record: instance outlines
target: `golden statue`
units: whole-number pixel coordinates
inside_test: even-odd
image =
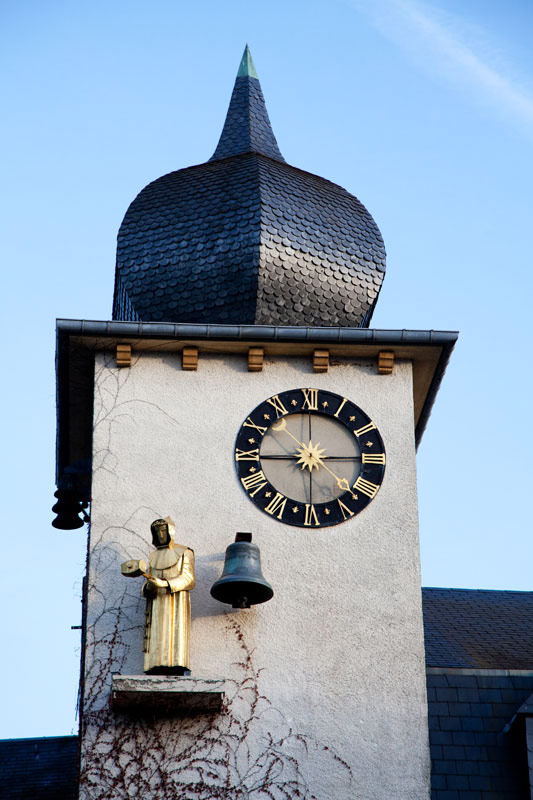
[[[144,672],[154,674],[185,675],[190,671],[190,591],[195,587],[194,554],[190,548],[175,543],[172,537],[175,527],[170,518],[155,520],[151,526],[153,542],[156,549],[150,556],[148,571],[144,560],[125,561],[122,565],[122,574],[127,577],[145,576],[146,581],[142,588],[142,594],[147,599],[143,647],[144,655]]]

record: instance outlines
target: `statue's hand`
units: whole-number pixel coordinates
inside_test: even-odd
[[[157,588],[168,589],[169,587],[168,582],[159,578],[147,575],[146,577],[149,585],[153,589]]]

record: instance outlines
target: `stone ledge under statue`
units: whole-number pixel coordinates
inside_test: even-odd
[[[224,699],[226,682],[222,679],[207,679],[188,677],[178,677],[162,675],[122,675],[114,674],[112,678],[112,687],[111,702],[114,710],[133,712],[149,712],[156,715],[179,713],[212,713],[221,710]]]

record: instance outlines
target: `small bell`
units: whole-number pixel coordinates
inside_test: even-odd
[[[211,596],[223,603],[231,604],[233,608],[248,608],[252,605],[263,603],[271,599],[274,593],[272,588],[262,575],[260,560],[260,552],[258,546],[251,543],[252,533],[237,533],[235,541],[227,547],[222,575],[213,585],[211,589]]]
[[[68,489],[60,488],[53,495],[58,499],[51,510],[58,515],[52,522],[53,527],[64,530],[71,530],[79,528],[84,525],[84,521],[78,516],[82,513],[85,518],[84,509],[88,504],[80,499],[80,494],[76,489],[66,488]]]

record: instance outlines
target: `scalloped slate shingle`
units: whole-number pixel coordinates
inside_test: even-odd
[[[212,159],[204,164],[173,172],[149,184],[130,205],[118,234],[113,318],[122,320],[165,321],[208,323],[368,326],[385,273],[385,253],[383,240],[375,222],[359,200],[335,184],[284,163],[270,124],[261,90],[247,49],[240,67],[221,138]]]

